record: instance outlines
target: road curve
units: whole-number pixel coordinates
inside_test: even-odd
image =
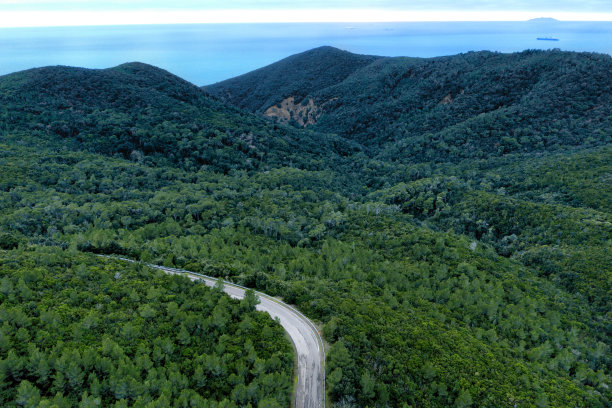
[[[281,325],[291,338],[298,356],[297,379],[297,385],[295,397],[295,408],[325,408],[325,402],[324,390],[325,374],[324,360],[325,356],[324,343],[315,325],[295,308],[261,292],[255,291],[261,302],[256,306],[257,310],[266,312],[273,318],[278,318]],[[214,286],[217,282],[216,278],[185,270],[149,264],[145,264],[150,267],[171,274],[179,274],[184,275],[195,281],[200,281],[209,286]],[[243,299],[246,288],[224,280],[224,290],[231,298]],[[131,262],[137,262],[130,259],[117,257],[110,258]]]

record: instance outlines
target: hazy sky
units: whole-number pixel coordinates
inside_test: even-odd
[[[538,17],[552,17],[562,20],[597,20],[612,21],[612,0],[399,0],[257,0],[110,0],[0,0],[0,27],[111,24],[250,22],[357,22],[380,21],[434,21],[523,20]]]

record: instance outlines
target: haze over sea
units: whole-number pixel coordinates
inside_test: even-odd
[[[38,28],[0,28],[0,75],[30,68],[51,65],[66,65],[93,68],[105,68],[132,61],[145,62],[165,69],[198,85],[209,84],[248,72],[293,54],[324,45],[329,45],[356,53],[392,56],[432,57],[482,50],[513,52],[528,49],[543,49],[558,48],[562,50],[596,52],[612,54],[612,22],[565,22],[540,20],[524,22],[374,23],[232,24],[102,26]],[[538,41],[537,37],[556,37],[560,41]]]

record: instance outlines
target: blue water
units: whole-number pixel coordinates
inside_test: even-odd
[[[541,49],[558,48],[564,50],[598,52],[612,54],[612,22],[469,22],[446,23],[411,23],[325,24],[315,23],[293,24],[225,24],[90,27],[30,28],[0,29],[0,75],[29,68],[50,65],[66,65],[93,68],[105,68],[131,61],[141,61],[161,67],[198,85],[209,84],[253,70],[293,54],[323,45],[329,45],[357,53],[391,56],[433,57],[482,50],[513,52],[528,49]],[[537,37],[557,37],[559,42],[537,41]]]

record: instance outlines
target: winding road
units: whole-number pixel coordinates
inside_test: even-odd
[[[295,396],[295,408],[325,408],[325,402],[324,386],[325,380],[325,369],[324,365],[325,353],[323,341],[315,325],[295,308],[261,292],[255,291],[261,302],[256,306],[257,310],[266,312],[273,318],[278,318],[281,325],[291,338],[298,356],[297,379],[297,386]],[[187,276],[192,280],[202,282],[209,286],[214,286],[217,282],[216,278],[185,270],[149,264],[145,264],[152,268],[157,269],[169,274],[179,274]],[[242,299],[247,288],[228,282],[224,280],[224,290],[231,298]],[[130,259],[117,257],[109,257],[113,259],[118,259],[129,262],[138,262]]]

